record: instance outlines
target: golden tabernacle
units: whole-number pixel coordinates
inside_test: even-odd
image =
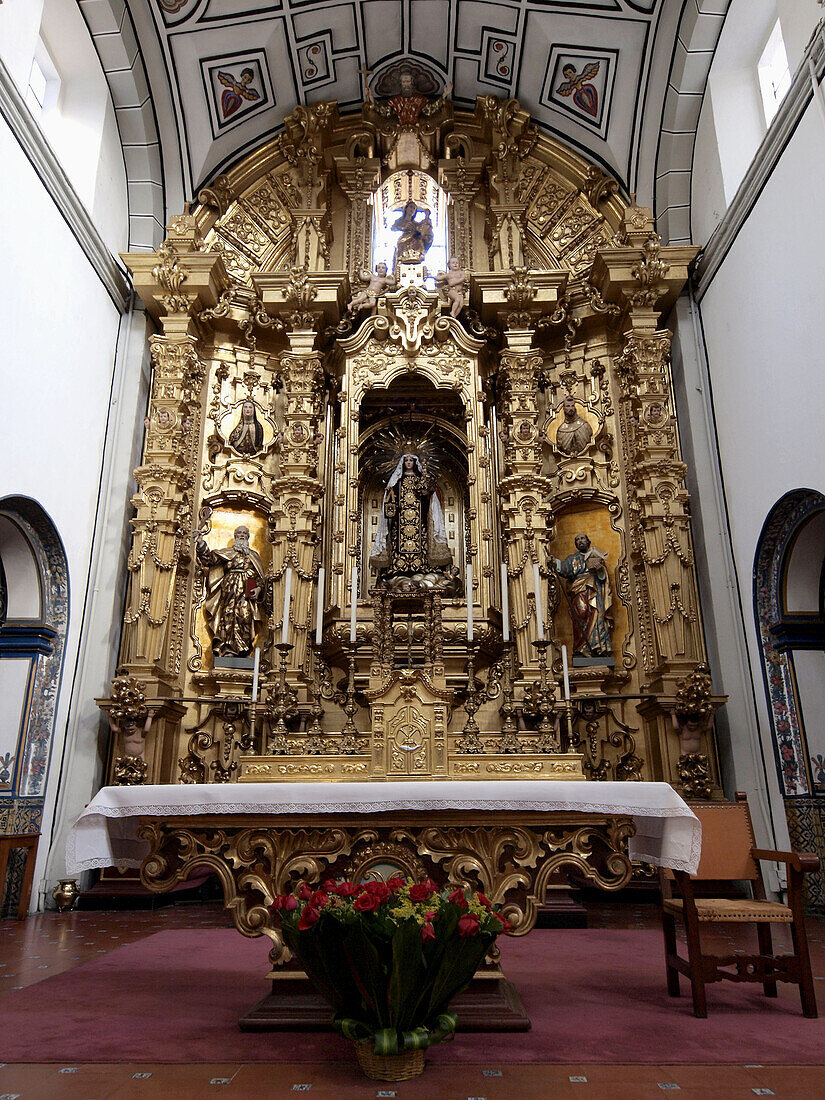
[[[710,689],[670,371],[670,334],[658,325],[685,283],[692,246],[662,247],[649,210],[621,198],[616,181],[537,130],[516,101],[480,96],[472,113],[409,89],[343,117],[333,101],[294,109],[282,134],[215,181],[172,221],[158,251],[123,256],[158,333],[151,338],[152,387],[137,487],[121,654],[109,695],[99,702],[111,721],[110,784],[172,784],[315,780],[506,779],[665,780],[693,799],[719,792]]]

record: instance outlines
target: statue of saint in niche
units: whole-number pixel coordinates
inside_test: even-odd
[[[434,231],[429,212],[425,210],[423,219],[417,219],[418,208],[414,200],[410,199],[406,202],[401,215],[390,228],[394,232],[399,232],[395,253],[394,266],[400,263],[420,263],[433,242]]]
[[[229,436],[228,442],[236,451],[242,454],[253,455],[258,453],[262,448],[264,436],[264,429],[258,419],[255,403],[251,400],[244,400],[241,409],[241,417],[238,423]]]
[[[204,618],[211,634],[214,657],[247,657],[253,652],[255,640],[263,617],[260,602],[265,589],[264,568],[259,554],[249,546],[250,533],[246,525],[235,528],[233,546],[213,551],[206,544],[201,532],[196,533],[196,550],[198,561],[209,570],[206,583],[207,595],[203,606]]]
[[[452,566],[452,556],[448,544],[442,509],[425,461],[413,453],[405,453],[400,458],[385,487],[377,531],[370,554],[370,565],[379,572],[379,579],[385,584],[396,578],[410,578],[413,583],[436,569]]]
[[[557,429],[555,442],[557,449],[565,455],[572,456],[580,454],[591,442],[593,433],[590,424],[579,415],[575,399],[568,395],[564,400],[562,404],[564,419]]]
[[[562,560],[552,558],[557,573],[567,581],[566,591],[573,627],[573,656],[590,659],[598,658],[612,659],[611,633],[612,623],[610,615],[613,600],[610,579],[605,565],[606,555],[593,547],[587,534],[578,533],[573,540],[577,551]]]

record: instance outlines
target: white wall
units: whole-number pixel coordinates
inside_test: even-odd
[[[728,495],[734,550],[749,580],[757,538],[769,510],[784,493],[803,486],[825,490],[825,447],[823,443],[823,410],[825,403],[822,321],[822,268],[825,251],[825,220],[814,182],[825,174],[825,126],[816,105],[811,103],[762,193],[701,302],[723,471]]]
[[[811,102],[702,298],[695,318],[688,302],[681,302],[669,321],[677,333],[674,362],[683,440],[694,478],[694,528],[697,538],[716,690],[730,695],[727,711],[729,733],[721,748],[729,793],[739,787],[756,793],[761,807],[759,831],[773,832],[780,845],[788,839],[776,775],[772,733],[765,699],[760,652],[755,629],[752,578],[757,541],[768,512],[786,492],[803,487],[825,491],[825,447],[822,440],[825,393],[822,346],[822,257],[825,253],[825,218],[813,184],[825,171],[825,124],[816,103]],[[697,144],[693,194],[699,196],[698,180],[715,172],[710,149]],[[697,196],[694,217],[703,202]]]
[[[0,9],[0,57],[20,95],[24,95],[39,32],[61,70],[63,85],[56,113],[37,122],[72,187],[47,190],[23,149],[33,147],[26,113],[0,117],[0,207],[3,211],[3,262],[0,266],[0,324],[3,334],[3,431],[0,435],[0,496],[21,495],[34,499],[50,517],[66,549],[70,584],[69,627],[57,710],[33,900],[49,891],[64,868],[63,851],[67,826],[98,786],[106,737],[94,698],[106,692],[118,649],[133,468],[140,444],[148,380],[145,315],[116,307],[101,274],[100,256],[124,248],[128,239],[128,205],[123,155],[107,85],[75,0],[7,0]],[[100,236],[89,243],[88,224],[80,224],[68,195],[73,188]]]

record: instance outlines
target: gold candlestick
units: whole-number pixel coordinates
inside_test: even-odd
[[[357,736],[358,731],[353,719],[358,707],[355,697],[355,658],[357,645],[356,641],[351,641],[348,659],[348,678],[345,701],[343,709],[348,718],[342,731],[344,737],[349,739]]]
[[[538,639],[531,643],[537,652],[540,676],[540,688],[538,706],[540,717],[538,742],[541,746],[540,751],[547,752],[560,752],[558,735],[552,717],[554,713],[554,701],[548,685],[546,651],[551,643],[545,639]]]
[[[481,704],[481,691],[477,686],[475,674],[475,655],[473,642],[468,642],[467,672],[468,684],[464,705],[467,717],[463,730],[463,736],[456,745],[459,752],[475,754],[484,752],[484,748],[479,736],[479,728],[475,719],[475,714]]]
[[[270,754],[279,755],[287,754],[289,748],[287,738],[288,729],[285,720],[291,709],[291,700],[286,676],[288,656],[294,647],[291,643],[281,642],[274,645],[280,656],[280,662],[276,704],[274,712],[277,717],[276,723],[267,745],[267,750]]]
[[[503,661],[503,672],[502,693],[504,701],[498,712],[503,716],[502,733],[506,735],[517,733],[517,727],[514,717],[515,709],[513,703],[514,699],[512,662],[513,656],[513,642],[508,642]]]

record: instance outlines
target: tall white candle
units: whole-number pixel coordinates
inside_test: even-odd
[[[540,570],[539,564],[535,561],[533,564],[536,611],[537,630],[538,640],[544,640],[545,636],[544,629],[543,612],[542,589]]]
[[[292,573],[292,568],[288,566],[286,570],[285,581],[282,630],[281,640],[282,644],[286,644],[288,640],[289,628],[289,617],[291,593]]]
[[[473,573],[472,564],[468,562],[466,570],[467,619],[467,636],[468,642],[472,642],[474,637],[473,630]]]
[[[568,666],[568,658],[566,645],[562,645],[562,652],[563,673],[564,689],[564,696],[566,701],[570,701],[570,690]]]
[[[350,642],[355,644],[356,638],[356,624],[358,591],[358,577],[357,566],[352,566],[351,583],[351,609],[350,632]]]
[[[315,638],[316,645],[320,645],[321,641],[323,624],[324,591],[325,571],[324,567],[319,567],[318,573],[316,611]]]
[[[502,563],[501,569],[502,609],[502,630],[504,642],[508,642],[510,638],[509,604],[508,577],[508,569],[506,563]]]
[[[254,651],[253,681],[252,684],[252,702],[256,704],[258,695],[259,672],[259,668],[261,651],[260,647],[256,647]]]

